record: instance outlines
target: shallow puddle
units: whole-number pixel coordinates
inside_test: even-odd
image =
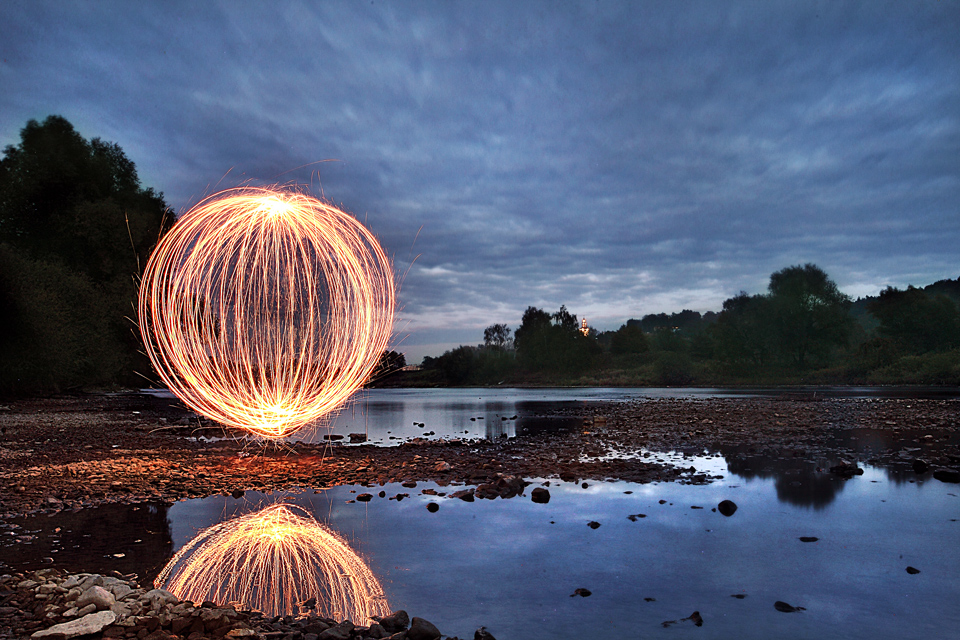
[[[137,572],[144,583],[156,576],[168,558],[205,528],[285,500],[340,534],[381,582],[389,607],[427,618],[446,633],[469,637],[483,624],[498,638],[621,637],[771,638],[776,637],[950,637],[960,623],[960,522],[960,488],[924,477],[866,466],[864,475],[844,481],[794,462],[768,459],[705,458],[724,479],[709,485],[601,483],[551,483],[549,504],[532,503],[530,485],[523,497],[472,502],[420,493],[425,489],[447,494],[463,487],[419,483],[416,488],[354,486],[269,495],[248,493],[239,499],[218,496],[166,505],[115,506],[18,520],[19,529],[5,529],[0,558],[8,570],[24,565],[35,569],[45,556],[68,570]],[[733,500],[738,508],[731,517],[713,510],[721,500]],[[778,600],[806,610],[787,614],[773,607]],[[702,628],[687,619],[696,610],[704,620]],[[354,501],[362,493],[374,494],[370,502]],[[19,535],[36,536],[25,542],[12,542]],[[918,567],[920,574],[907,574],[906,566]]]

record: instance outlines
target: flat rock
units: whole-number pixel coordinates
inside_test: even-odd
[[[116,601],[115,595],[103,587],[95,585],[89,588],[80,594],[76,601],[76,606],[81,609],[91,604],[95,606],[98,611],[108,610]]]
[[[100,632],[105,627],[115,622],[117,618],[116,614],[108,610],[89,614],[81,618],[67,622],[58,624],[46,629],[33,633],[30,638],[62,637],[67,639]]]

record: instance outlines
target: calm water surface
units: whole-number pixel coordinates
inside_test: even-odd
[[[513,437],[547,430],[554,431],[576,427],[581,422],[574,417],[578,411],[598,402],[619,402],[635,400],[768,397],[919,398],[960,398],[960,389],[949,387],[812,387],[808,388],[759,388],[733,389],[711,388],[544,388],[366,389],[358,393],[351,402],[321,426],[305,428],[290,438],[291,441],[320,442],[334,435],[347,439],[350,433],[364,434],[371,443],[383,446],[395,445],[409,439],[420,437],[432,439]],[[174,399],[168,390],[145,390],[145,393]]]
[[[865,475],[845,481],[819,471],[813,462],[766,457],[761,452],[733,448],[720,452],[654,452],[657,457],[725,476],[711,485],[601,483],[551,483],[549,504],[534,504],[528,494],[508,500],[466,502],[421,494],[422,489],[451,492],[459,487],[421,483],[416,488],[347,486],[268,495],[249,492],[240,499],[220,496],[156,505],[118,505],[13,521],[20,528],[0,530],[0,569],[35,568],[49,558],[65,570],[137,572],[144,583],[153,579],[173,553],[206,527],[284,500],[297,504],[344,537],[382,582],[390,606],[429,619],[447,634],[469,637],[483,624],[500,640],[609,637],[734,638],[954,638],[960,622],[960,487],[897,468],[865,467]],[[534,427],[563,428],[569,410],[597,400],[774,393],[765,391],[592,389],[522,390],[372,390],[336,418],[333,433],[368,432],[383,445],[431,431],[447,437],[482,429],[485,437],[512,436]],[[731,518],[711,510],[724,498],[739,506]],[[699,610],[704,626],[681,622],[666,628],[661,623],[686,617]],[[388,497],[352,503],[358,493],[382,491]],[[779,613],[772,605],[779,599],[806,611]],[[592,591],[590,597],[570,597],[580,587]],[[844,390],[848,397],[868,397],[868,392]],[[858,439],[868,443],[870,434],[858,429]],[[432,501],[441,506],[435,514],[425,508]],[[401,501],[387,499],[402,492],[410,495]],[[800,542],[800,536],[818,537],[818,542]],[[908,575],[906,566],[918,567],[920,574]],[[34,536],[26,542],[12,542],[22,535]]]
[[[381,488],[349,487],[268,495],[248,493],[241,499],[217,496],[165,505],[116,506],[18,521],[36,540],[0,549],[0,558],[6,565],[36,564],[40,555],[55,557],[58,565],[69,569],[134,571],[151,580],[171,554],[204,528],[284,499],[299,505],[346,538],[382,582],[390,605],[429,619],[447,634],[469,637],[484,624],[500,639],[623,637],[774,638],[947,638],[960,628],[960,498],[957,486],[868,467],[865,474],[848,481],[821,478],[828,500],[791,501],[780,494],[776,477],[743,477],[731,472],[712,485],[593,483],[586,488],[570,483],[552,483],[550,504],[535,504],[526,497],[468,502],[419,494],[425,487],[447,492],[456,489],[422,482],[415,490],[392,484],[382,488],[388,496],[410,493],[403,501],[375,497],[370,503],[350,502],[358,492],[376,492]],[[703,628],[684,622],[665,629],[661,623],[686,617],[696,610],[703,616]],[[731,518],[710,510],[724,499],[734,500],[739,508]],[[807,610],[786,615],[773,609],[778,599]],[[591,597],[570,597],[578,587],[591,590]],[[435,514],[425,508],[430,501],[441,505]],[[800,536],[817,536],[818,542],[801,543]],[[712,458],[714,467],[724,471],[723,459]],[[909,564],[921,570],[917,576],[904,571]],[[631,522],[627,515],[646,515]]]

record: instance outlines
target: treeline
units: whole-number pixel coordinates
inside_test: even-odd
[[[767,292],[753,295],[742,292],[724,301],[721,311],[703,313],[687,310],[671,314],[652,314],[628,321],[616,331],[583,330],[576,317],[563,306],[555,313],[529,306],[515,332],[501,323],[486,328],[484,345],[459,347],[436,358],[424,358],[422,373],[409,379],[410,384],[534,384],[644,386],[783,384],[960,384],[960,279],[940,281],[924,288],[885,289],[877,296],[851,301],[819,266],[809,264],[788,267],[771,274]]]
[[[141,186],[134,164],[116,143],[84,139],[66,119],[51,115],[41,123],[31,120],[21,131],[19,145],[6,147],[0,163],[0,395],[58,392],[78,387],[140,384],[139,372],[150,372],[135,322],[138,276],[154,245],[174,221],[161,194]]]

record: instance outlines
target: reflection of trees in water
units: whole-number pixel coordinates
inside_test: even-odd
[[[572,430],[582,425],[582,419],[579,415],[579,411],[584,406],[582,402],[574,401],[525,401],[516,403],[515,413],[519,416],[515,423],[515,434],[526,436],[560,432]]]
[[[746,479],[756,478],[773,479],[779,500],[796,505],[820,509],[831,503],[847,481],[827,472],[842,459],[869,460],[869,464],[885,467],[887,479],[898,485],[914,482],[919,484],[932,477],[932,473],[916,474],[911,467],[913,460],[934,455],[938,446],[942,447],[943,443],[932,443],[923,438],[931,429],[880,429],[867,427],[825,430],[823,439],[817,444],[817,449],[829,451],[813,462],[785,457],[770,451],[757,451],[752,447],[743,446],[725,447],[720,450],[731,472]],[[947,442],[953,444],[960,439],[960,434],[953,434]]]
[[[141,578],[155,575],[170,557],[173,549],[169,522],[167,518],[168,504],[150,504],[128,505],[109,504],[76,512],[65,511],[55,515],[12,520],[37,537],[32,544],[0,547],[0,561],[14,568],[20,567],[37,568],[44,557],[55,557],[55,566],[69,571],[137,573]]]
[[[734,450],[723,451],[729,471],[747,480],[755,478],[766,479],[773,479],[778,499],[793,505],[817,509],[823,509],[832,502],[843,488],[846,481],[835,476],[826,471],[817,471],[818,467],[825,470],[832,464],[837,464],[826,459],[815,462],[780,458],[772,455],[752,454]]]

